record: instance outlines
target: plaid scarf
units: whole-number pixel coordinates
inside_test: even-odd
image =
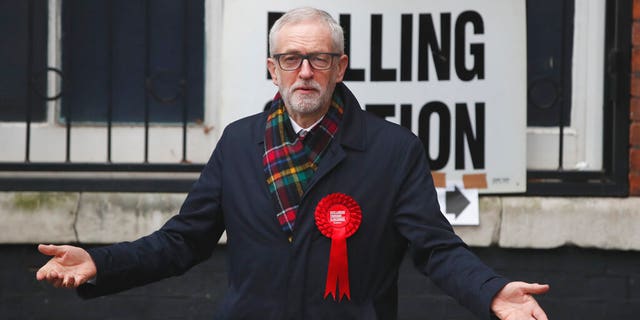
[[[264,169],[269,190],[275,202],[278,220],[282,228],[288,235],[292,234],[298,206],[307,184],[316,170],[323,152],[330,143],[336,132],[343,113],[342,101],[335,93],[329,110],[320,123],[313,128],[304,138],[298,136],[294,131],[280,95],[276,94],[270,110],[273,110],[267,118],[265,134],[265,152],[263,156]]]

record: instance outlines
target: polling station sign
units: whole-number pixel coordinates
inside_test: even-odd
[[[268,51],[267,35],[269,28],[278,17],[288,10],[300,6],[313,6],[328,11],[344,28],[346,41],[345,51],[351,58],[344,82],[355,94],[363,108],[381,117],[410,129],[421,139],[427,152],[430,167],[444,184],[448,181],[464,181],[464,188],[477,188],[480,193],[503,193],[524,192],[526,187],[526,21],[524,0],[466,0],[444,1],[435,0],[357,1],[295,1],[233,0],[223,4],[223,36],[220,68],[221,90],[220,125],[260,111],[276,92],[276,88],[268,77],[266,62]]]

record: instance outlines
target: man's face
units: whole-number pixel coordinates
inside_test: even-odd
[[[346,55],[333,58],[333,66],[327,70],[317,70],[310,66],[308,59],[303,60],[302,64],[298,69],[291,71],[281,70],[274,58],[268,58],[268,68],[274,84],[278,87],[289,113],[308,114],[323,114],[328,110],[336,83],[342,81],[347,64],[348,59]],[[324,52],[334,52],[330,30],[324,24],[314,21],[284,25],[277,34],[273,48],[273,54],[292,53],[306,54]]]

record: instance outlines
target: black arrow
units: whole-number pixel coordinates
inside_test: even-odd
[[[470,203],[464,195],[457,186],[454,186],[454,191],[446,191],[446,203],[447,213],[454,213],[456,220],[458,217]]]

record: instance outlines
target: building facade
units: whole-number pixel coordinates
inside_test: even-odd
[[[230,36],[226,1],[133,1],[0,1],[0,12],[9,13],[0,25],[1,53],[0,102],[0,250],[9,262],[1,273],[0,312],[16,319],[47,317],[86,318],[209,318],[225,289],[224,238],[213,258],[182,277],[84,303],[69,292],[57,291],[35,281],[35,268],[47,260],[34,250],[37,243],[70,243],[89,246],[132,240],[151,232],[178,211],[187,191],[210,154],[228,119],[236,116],[225,82],[231,67],[264,63],[240,52],[228,52],[229,36],[238,41],[255,36],[261,39],[259,46],[266,58],[266,34]],[[564,1],[522,1],[522,26],[526,33],[526,53],[517,57],[526,69],[526,78],[512,86],[526,91],[526,100],[516,107],[526,112],[526,123],[520,126],[526,141],[524,167],[526,191],[481,192],[478,199],[479,225],[455,227],[457,233],[491,266],[512,278],[550,283],[552,291],[539,300],[553,319],[632,319],[640,310],[640,154],[640,0]],[[381,70],[374,68],[374,57],[359,68],[357,35],[373,36],[378,27],[381,41],[390,41],[385,26],[410,22],[408,29],[399,27],[403,35],[413,29],[413,55],[420,55],[422,22],[432,21],[434,40],[423,45],[427,54],[449,54],[448,66],[455,65],[455,29],[462,12],[484,12],[480,9],[443,9],[436,6],[431,12],[406,6],[397,16],[374,13],[358,17],[358,5],[328,9],[354,37],[348,46],[354,55],[349,84],[381,82],[391,63],[380,57]],[[419,319],[426,308],[434,318],[471,319],[470,315],[407,264],[403,265],[400,286],[400,319]],[[420,127],[419,113],[406,123],[403,103],[387,107],[375,103],[365,109],[403,125]],[[264,15],[265,29],[283,8],[294,4],[273,2],[274,9]],[[258,96],[253,112],[259,112],[271,96]],[[446,51],[446,25],[451,29],[453,50]],[[433,165],[437,165],[439,151],[427,150]],[[402,83],[404,66],[397,63],[397,82]],[[360,31],[357,21],[366,21],[370,31]],[[484,22],[486,35],[493,31],[488,17]],[[428,60],[433,73],[439,68],[435,60]],[[420,78],[418,70],[409,71],[406,76]],[[266,68],[256,76],[267,82]],[[502,2],[486,0],[486,7]],[[487,65],[486,78],[491,76],[491,66]],[[487,56],[491,54],[491,43],[487,42]],[[235,3],[241,7],[250,0]]]

